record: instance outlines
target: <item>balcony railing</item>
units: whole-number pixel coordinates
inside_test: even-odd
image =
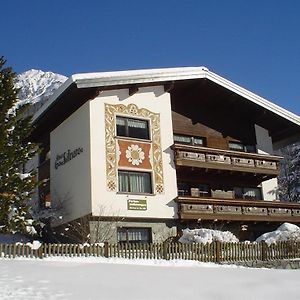
[[[268,221],[291,222],[300,222],[300,203],[296,203],[275,201],[251,200],[239,199],[226,199],[204,198],[197,198],[193,197],[179,196],[177,199],[179,215],[182,220],[213,220],[248,221]]]
[[[256,173],[257,174],[265,174],[271,177],[276,177],[278,174],[278,163],[282,157],[265,154],[249,153],[229,150],[225,150],[203,147],[175,144],[174,146],[176,165],[181,166],[185,166],[208,169],[227,170],[232,171]]]
[[[40,204],[45,207],[50,207],[51,203],[50,190],[50,160],[48,159],[39,165],[38,170],[38,180],[42,182],[39,186],[38,188]]]

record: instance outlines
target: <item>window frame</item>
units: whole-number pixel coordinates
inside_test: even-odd
[[[119,169],[118,172],[118,193],[122,194],[126,194],[145,195],[152,195],[154,194],[153,189],[153,179],[152,172],[150,171],[131,170],[125,169]],[[145,174],[149,175],[149,188],[150,192],[139,192],[131,191],[130,188],[131,187],[130,180],[130,174]],[[127,173],[128,185],[128,191],[121,191],[120,188],[120,178],[119,173]]]
[[[262,188],[260,187],[250,187],[240,186],[236,186],[233,188],[235,195],[238,188],[241,192],[242,193],[242,197],[236,198],[236,195],[234,196],[236,200],[237,199],[254,200],[264,200],[263,197]],[[246,197],[247,192],[249,192],[249,190],[256,190],[255,194],[255,195],[257,194],[256,192],[258,192],[259,195],[258,196],[260,197],[250,197],[248,196]]]
[[[229,150],[233,151],[244,152],[245,152],[245,147],[243,143],[234,141],[230,141],[229,140],[228,145]],[[231,145],[238,145],[242,148],[241,149],[235,148],[233,147],[232,149]]]
[[[151,243],[152,241],[152,228],[150,227],[117,227],[117,242],[120,243],[134,243],[138,244]],[[145,240],[129,240],[129,236],[130,230],[132,234],[135,230],[137,232],[140,230],[146,232],[147,232],[148,237],[147,241]],[[126,240],[125,241],[121,240],[120,242],[119,238],[119,234],[121,234],[120,230],[121,231],[125,231],[123,232],[126,236]]]
[[[228,141],[228,149],[232,151],[242,152],[249,153],[257,153],[257,149],[255,145],[245,144],[241,142],[235,141]],[[230,144],[240,145],[243,148],[239,150],[240,149],[232,148],[230,146]],[[252,151],[249,151],[249,149],[252,149]]]
[[[174,143],[182,144],[187,145],[197,146],[204,147],[206,146],[206,138],[201,136],[194,136],[183,134],[181,134],[173,133],[173,137]],[[177,141],[175,140],[175,136],[189,138],[190,140],[190,142],[185,142]],[[200,139],[202,140],[202,144],[199,144],[195,143],[195,139]]]
[[[139,118],[134,118],[130,116],[122,115],[116,115],[116,126],[115,130],[116,134],[116,137],[120,138],[124,138],[135,139],[140,140],[151,141],[150,121],[149,119]],[[142,122],[145,122],[146,126],[147,138],[135,136],[130,136],[128,121],[130,120]],[[123,119],[125,122],[125,135],[122,135],[118,134],[118,119]]]

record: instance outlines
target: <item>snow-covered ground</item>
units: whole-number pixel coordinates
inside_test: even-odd
[[[136,260],[93,258],[64,258],[58,259],[51,258],[42,260],[34,259],[12,260],[4,259],[0,261],[0,300],[11,299],[17,300],[36,299],[118,299],[165,299],[203,299],[207,300],[214,299],[249,300],[270,299],[275,300],[279,299],[296,300],[300,299],[300,287],[299,282],[300,270],[276,270],[227,267],[190,261],[170,261]]]

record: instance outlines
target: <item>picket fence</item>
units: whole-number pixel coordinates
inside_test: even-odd
[[[132,259],[164,259],[168,260],[172,259],[195,260],[206,262],[241,262],[263,260],[263,261],[272,260],[300,258],[300,242],[282,242],[268,246],[265,242],[257,243],[228,243],[214,242],[206,245],[200,244],[162,243],[138,244],[125,243],[115,244],[104,243],[102,244],[42,244],[38,249],[34,249],[31,244],[0,244],[0,256],[4,258],[29,257],[34,258],[59,257],[116,257]]]

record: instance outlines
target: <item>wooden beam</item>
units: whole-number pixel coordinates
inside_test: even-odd
[[[131,96],[138,92],[139,89],[137,85],[133,85],[129,87],[129,96]]]
[[[166,92],[170,92],[174,87],[174,81],[171,82],[164,85],[164,91]]]

